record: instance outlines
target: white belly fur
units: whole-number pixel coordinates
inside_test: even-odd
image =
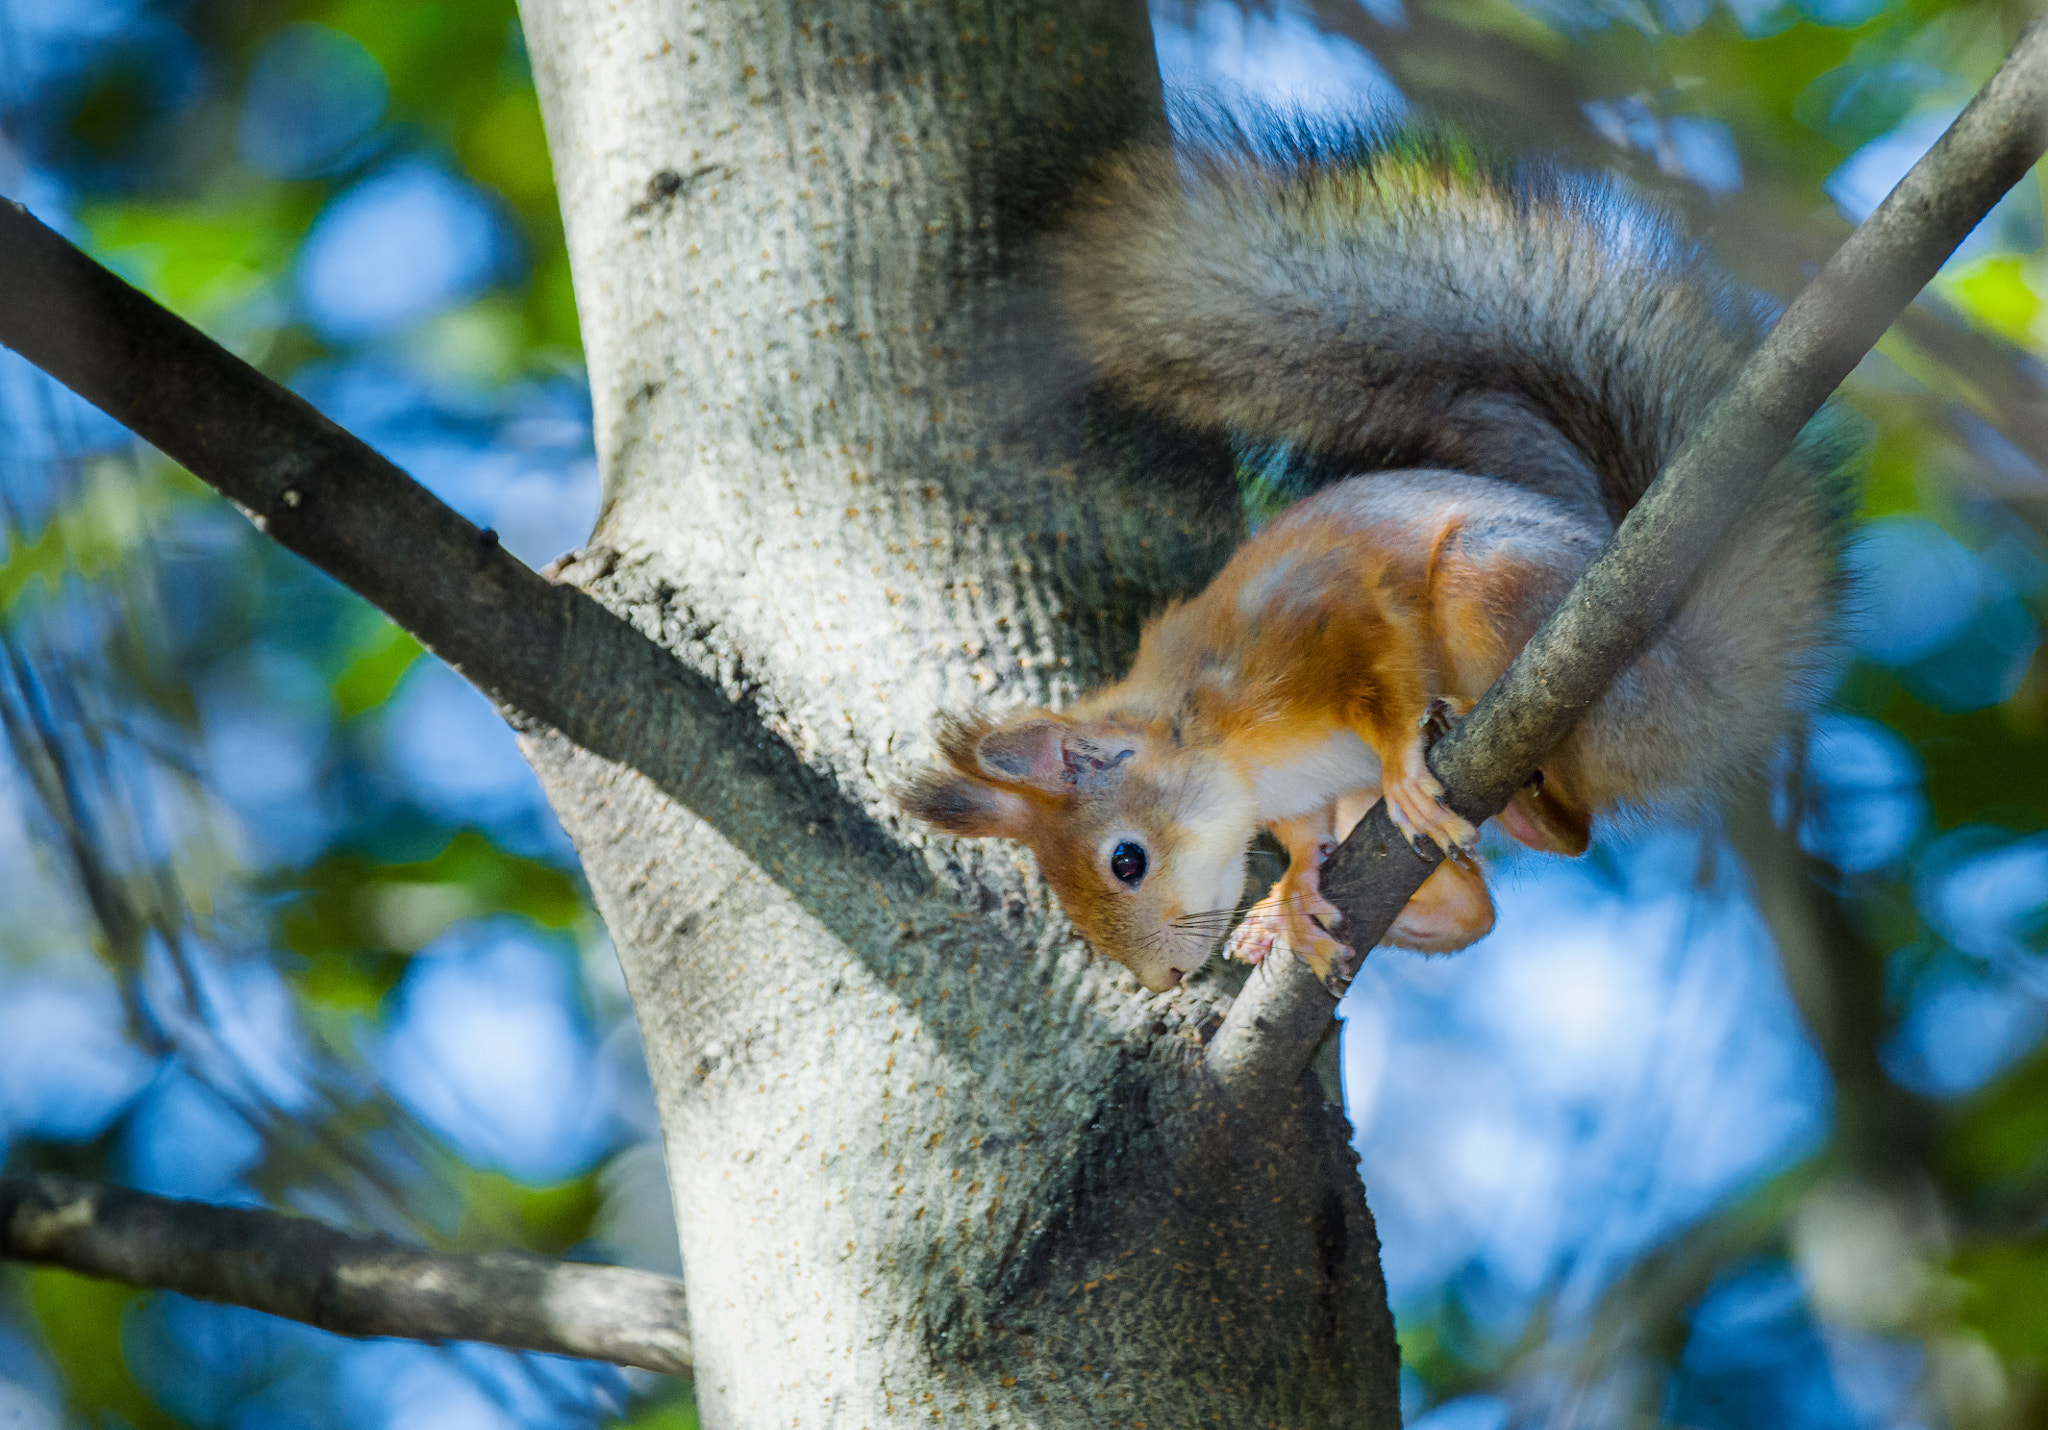
[[[1364,789],[1378,790],[1381,782],[1381,767],[1377,756],[1356,733],[1342,730],[1284,763],[1257,769],[1252,779],[1261,822],[1294,817],[1322,808],[1341,795]]]

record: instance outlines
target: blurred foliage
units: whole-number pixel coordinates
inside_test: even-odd
[[[563,1183],[541,1187],[526,1186],[500,1174],[472,1171],[465,1178],[462,1221],[451,1241],[455,1249],[479,1252],[516,1244],[560,1256],[588,1239],[603,1198],[595,1173]]]
[[[559,212],[539,109],[512,6],[483,0],[415,5],[363,0],[331,4],[199,4],[183,19],[182,30],[222,72],[212,76],[221,91],[201,98],[165,95],[152,106],[163,84],[138,81],[139,55],[116,44],[100,54],[53,110],[63,123],[40,134],[46,154],[59,161],[85,154],[105,162],[67,165],[90,195],[79,213],[98,257],[210,332],[229,328],[264,290],[285,280],[298,245],[331,194],[401,154],[427,154],[492,193],[515,225],[525,267],[508,309],[501,293],[486,299],[515,320],[500,342],[520,365],[553,368],[579,360],[580,346]],[[237,156],[226,112],[238,78],[287,25],[319,25],[358,43],[381,72],[390,104],[378,131],[318,178],[279,177]],[[304,329],[265,332],[278,357],[266,365],[282,376],[323,349]]]
[[[1991,918],[2048,828],[2048,663],[2037,642],[2048,599],[2048,401],[2041,185],[2030,179],[1861,368],[1844,396],[1869,427],[1864,515],[1904,565],[1865,571],[1871,626],[1830,698],[1861,764],[1815,747],[1795,841],[1731,820],[1813,1038],[1834,1076],[1834,1134],[1821,1151],[1704,1216],[1606,1282],[1590,1307],[1559,1293],[1505,1316],[1478,1266],[1398,1314],[1414,1409],[1458,1401],[1475,1425],[2048,1425],[2048,1053],[2039,1048],[2048,937],[2039,902]],[[386,1084],[378,1049],[403,1031],[409,982],[466,928],[510,929],[582,972],[608,958],[571,859],[524,806],[439,802],[392,752],[435,665],[409,637],[252,533],[191,479],[43,389],[0,381],[0,708],[12,761],[3,781],[35,837],[39,895],[0,908],[0,979],[89,948],[108,975],[107,1010],[142,1069],[107,1093],[105,1115],[16,1126],[0,1101],[6,1160],[270,1203],[451,1246],[607,1253],[616,1161],[523,1181],[471,1154]],[[373,442],[501,452],[581,359],[562,230],[534,91],[510,0],[0,0],[0,179],[159,299],[317,401],[369,385]],[[1243,0],[1242,12],[1303,22],[1366,47],[1405,96],[1524,146],[1626,174],[1683,213],[1734,272],[1784,302],[1850,229],[1857,178],[1895,141],[1960,106],[1992,70],[2033,5],[1942,0],[1481,0]],[[409,173],[434,174],[490,259],[423,304],[353,328],[318,302],[319,243],[375,185]],[[139,1293],[41,1270],[5,1274],[23,1310],[0,1303],[0,1381],[18,1375],[15,1331],[83,1422],[175,1425],[171,1399],[130,1363]],[[563,1392],[557,1371],[507,1356],[491,1384],[504,1420],[693,1430],[688,1393],[596,1377]],[[176,1345],[175,1379],[240,1386],[248,1361],[221,1323]],[[281,1373],[265,1404],[292,1423],[364,1423]],[[253,781],[277,736],[254,711],[284,720],[306,780],[268,795]],[[2006,1022],[1930,1021],[1942,989],[1983,992]],[[621,993],[584,976],[576,1017],[625,1019]],[[1925,1029],[1986,1052],[1965,1076],[1919,1046]],[[1882,1375],[1904,1374],[1907,1390],[1860,1410],[1839,1386]],[[1211,23],[1223,0],[1167,2],[1162,25]],[[1286,454],[1253,454],[1246,469],[1279,502]],[[543,1413],[504,1386],[551,1384]],[[230,990],[279,988],[282,1010]]]
[[[536,1026],[592,1062],[561,1074],[583,1096],[629,1012],[575,863],[531,785],[504,792],[509,736],[477,774],[473,738],[401,751],[424,736],[415,693],[438,672],[415,640],[250,529],[201,484],[15,368],[0,369],[0,714],[0,813],[17,808],[35,841],[32,864],[0,874],[21,896],[0,902],[0,1045],[9,999],[99,996],[70,951],[88,948],[111,974],[108,1010],[141,1058],[78,1111],[61,1087],[23,1083],[0,1047],[0,1155],[10,1167],[52,1167],[187,1195],[261,1201],[450,1248],[673,1260],[671,1248],[610,1240],[624,1194],[609,1168],[629,1135],[599,1098],[580,1170],[522,1180],[395,1077],[392,1049],[413,1038],[415,1063],[449,1055],[407,1003],[415,969],[510,941],[565,970],[570,1007]],[[277,378],[310,393],[367,392],[381,446],[426,441],[452,470],[505,449],[505,427],[577,413],[581,351],[545,137],[511,0],[64,3],[0,0],[0,186],[68,230],[107,264]],[[280,1412],[298,1425],[377,1425],[404,1409],[376,1399],[419,1367],[315,1332],[281,1342],[227,1312],[50,1271],[1,1271],[0,1392],[40,1363],[80,1423],[164,1427]],[[489,248],[415,305],[367,327],[322,312],[317,235],[394,175],[409,175],[462,243]],[[509,1354],[464,1352],[435,1373],[474,1386],[460,1423],[696,1425],[688,1392],[657,1378]],[[458,767],[451,795],[432,782],[441,763]],[[588,454],[586,427],[570,429],[571,456]]]
[[[136,1381],[115,1349],[120,1345],[123,1319],[145,1293],[117,1284],[85,1278],[52,1268],[37,1268],[27,1273],[31,1305],[46,1342],[62,1368],[66,1394],[74,1411],[100,1424],[107,1416],[141,1430],[176,1430],[180,1422],[160,1409]]]
[[[685,1395],[665,1401],[653,1403],[629,1420],[622,1423],[630,1430],[698,1430],[700,1422],[691,1399]]]
[[[346,665],[330,685],[338,719],[351,720],[384,704],[423,651],[415,637],[388,622],[375,630],[359,649],[350,655]]]

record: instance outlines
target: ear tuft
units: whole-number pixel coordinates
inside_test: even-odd
[[[928,770],[899,792],[899,801],[906,812],[953,835],[971,838],[1021,838],[1028,810],[1023,797],[955,770]]]
[[[936,742],[943,759],[965,773],[976,769],[975,749],[980,739],[994,727],[994,722],[982,712],[964,716],[942,711],[937,720]]]

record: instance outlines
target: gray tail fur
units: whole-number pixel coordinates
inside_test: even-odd
[[[1503,478],[1554,497],[1604,535],[1634,503],[1761,337],[1765,313],[1702,255],[1665,213],[1617,183],[1528,162],[1495,163],[1450,131],[1360,128],[1334,131],[1211,121],[1197,143],[1124,155],[1083,194],[1052,258],[1072,333],[1109,384],[1141,403],[1195,426],[1225,429],[1254,444],[1284,444],[1346,469],[1445,468]],[[1845,447],[1821,423],[1802,440],[1657,641],[1573,739],[1606,800],[1704,795],[1757,768],[1806,707],[1838,603]]]

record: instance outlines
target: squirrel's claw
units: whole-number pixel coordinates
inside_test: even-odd
[[[1425,752],[1450,731],[1462,720],[1464,712],[1446,698],[1438,697],[1430,701],[1420,722]]]
[[[1323,986],[1333,997],[1341,998],[1350,985],[1357,971],[1356,953],[1347,945],[1337,942],[1335,954],[1330,958],[1327,968],[1318,977]],[[1313,973],[1316,967],[1314,960],[1304,955]]]

